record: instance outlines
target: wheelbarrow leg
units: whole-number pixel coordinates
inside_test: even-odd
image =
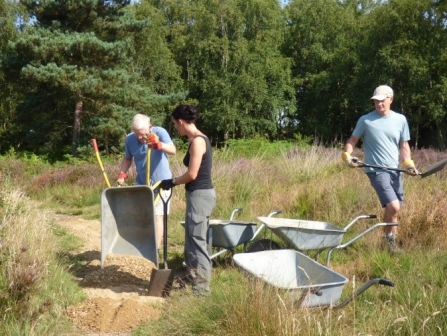
[[[211,226],[208,226],[207,237],[208,253],[211,257],[212,253],[212,230],[213,230]]]
[[[318,251],[317,249],[313,259],[318,262],[320,256],[321,250],[322,249],[318,249]]]

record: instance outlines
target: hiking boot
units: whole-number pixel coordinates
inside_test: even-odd
[[[392,234],[385,234],[384,237],[386,244],[388,248],[389,253],[404,253],[404,250],[398,246],[398,243],[397,243],[394,235]]]

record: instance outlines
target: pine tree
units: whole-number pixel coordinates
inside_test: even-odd
[[[149,19],[137,19],[129,0],[106,1],[94,0],[47,0],[39,1],[25,0],[21,2],[35,19],[26,28],[21,37],[11,44],[5,62],[11,69],[15,69],[15,76],[20,70],[20,80],[30,88],[18,110],[18,117],[27,126],[22,131],[27,140],[29,149],[34,149],[44,146],[63,148],[68,141],[71,132],[71,154],[76,157],[79,144],[88,144],[89,132],[106,144],[117,145],[127,129],[133,113],[144,111],[154,104],[163,104],[174,97],[156,94],[145,84],[138,68],[134,68],[134,37],[149,25]],[[84,139],[80,138],[81,130],[85,130]]]

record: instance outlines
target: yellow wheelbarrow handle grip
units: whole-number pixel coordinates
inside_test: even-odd
[[[105,181],[108,187],[110,188],[111,186],[108,179],[105,171],[100,158],[99,153],[98,147],[97,144],[96,139],[92,139],[92,142],[93,146],[96,156],[98,162],[100,167]]]
[[[159,186],[161,182],[162,181],[159,181],[157,182],[153,185],[151,187],[152,191],[156,190]],[[156,198],[155,196],[154,204],[159,200],[160,196],[160,189],[159,187],[159,193],[158,191]]]

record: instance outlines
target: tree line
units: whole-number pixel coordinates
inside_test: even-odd
[[[348,138],[359,116],[374,109],[370,98],[375,87],[386,83],[395,89],[393,109],[406,115],[411,129],[411,146],[446,149],[447,43],[446,24],[447,0],[291,0],[283,7],[278,0],[145,0],[134,3],[129,0],[19,0],[0,0],[0,154],[10,150],[27,151],[59,158],[68,154],[75,156],[89,145],[91,138],[96,138],[106,151],[121,152],[124,135],[129,132],[132,115],[139,112],[150,116],[154,125],[164,126],[173,134],[169,113],[179,103],[198,104],[200,113],[198,127],[208,135],[215,146],[224,146],[231,139],[265,138],[272,140],[316,139],[328,144]]]

